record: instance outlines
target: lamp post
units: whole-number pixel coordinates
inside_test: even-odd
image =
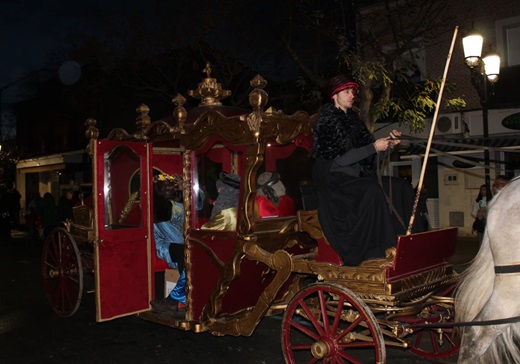
[[[470,35],[462,39],[466,64],[469,68],[471,73],[471,81],[473,85],[477,90],[482,108],[483,136],[486,143],[489,137],[488,120],[488,107],[490,95],[493,94],[493,90],[494,84],[498,81],[498,77],[500,68],[500,59],[498,55],[489,55],[484,58],[481,57],[483,38],[479,35]],[[491,191],[490,186],[490,162],[489,149],[484,150],[485,178],[486,192],[490,196]]]

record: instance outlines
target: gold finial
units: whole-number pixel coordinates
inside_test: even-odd
[[[150,116],[147,114],[150,112],[150,108],[144,104],[140,104],[135,110],[137,114],[137,116],[135,119],[135,124],[137,127],[137,131],[136,136],[140,138],[141,139],[146,139],[146,130],[150,124]]]
[[[146,139],[146,134],[145,130],[147,129],[151,122],[151,120],[148,114],[150,110],[148,106],[144,104],[140,104],[136,109],[137,116],[136,119],[136,126],[138,130],[135,136],[140,138],[141,139]]]
[[[86,125],[87,129],[85,133],[86,136],[89,141],[95,139],[97,139],[99,135],[99,131],[96,127],[96,123],[97,123],[96,119],[90,118],[88,118],[85,122],[85,127]]]
[[[203,73],[206,73],[207,77],[207,78],[211,78],[211,73],[212,71],[211,66],[209,62],[207,62],[206,65],[205,70],[204,68]]]
[[[255,89],[249,94],[249,100],[251,107],[252,105],[253,110],[247,117],[248,126],[257,141],[260,135],[260,130],[262,122],[267,122],[268,120],[265,115],[264,108],[266,106],[268,99],[268,94],[263,88],[267,85],[267,81],[259,75],[257,75],[250,81],[250,85]]]
[[[230,90],[223,90],[220,83],[217,83],[216,79],[210,77],[212,71],[211,66],[208,61],[202,73],[206,73],[207,78],[204,78],[202,82],[198,84],[198,88],[195,90],[189,90],[188,93],[190,96],[201,99],[200,106],[208,105],[213,105],[218,106],[222,105],[220,100],[232,94]]]
[[[174,110],[173,115],[174,120],[177,120],[179,126],[182,130],[184,128],[184,124],[186,120],[187,116],[187,112],[183,105],[186,101],[186,100],[181,94],[177,94],[172,100],[172,103],[176,106]]]
[[[139,128],[144,128],[150,124],[150,120],[151,120],[148,114],[150,110],[148,106],[144,104],[140,104],[136,109],[137,116],[136,119],[136,123]]]
[[[99,131],[96,127],[96,123],[97,123],[96,119],[90,118],[89,118],[85,121],[85,125],[87,128],[85,134],[88,140],[88,144],[86,149],[88,154],[92,157],[93,156],[94,148],[94,143],[97,139],[99,135]]]
[[[250,81],[250,85],[255,89],[249,94],[249,100],[250,104],[255,111],[262,111],[266,105],[268,100],[268,96],[265,90],[262,90],[267,86],[267,82],[262,76],[257,75]]]

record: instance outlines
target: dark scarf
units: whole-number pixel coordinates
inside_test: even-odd
[[[346,113],[329,102],[323,106],[313,133],[313,157],[317,159],[330,160],[337,158],[352,149],[359,148],[374,142],[374,138],[364,124],[353,110],[349,108]],[[375,168],[375,155],[361,161],[362,171],[362,175],[366,176],[372,174]]]
[[[257,184],[257,188],[260,188],[265,196],[269,199],[268,200],[272,202],[275,207],[279,207],[278,206],[280,199],[273,187],[276,184],[280,181],[280,176],[277,172],[272,172],[270,178],[263,184]]]
[[[225,209],[236,207],[238,206],[239,197],[240,191],[240,176],[234,174],[230,174],[222,172],[219,176],[219,180],[217,180],[216,185],[219,192],[211,213],[211,217],[213,217],[221,211]]]

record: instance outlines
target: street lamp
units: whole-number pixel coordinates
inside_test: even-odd
[[[486,143],[489,137],[488,122],[488,106],[490,94],[493,94],[493,85],[497,82],[500,69],[500,59],[498,55],[490,55],[481,59],[482,46],[483,42],[483,37],[479,35],[469,35],[463,39],[463,45],[466,65],[470,68],[471,74],[471,81],[473,85],[477,90],[482,108],[483,122],[483,137]],[[490,195],[490,164],[489,149],[485,148],[484,151],[485,177],[486,193]]]

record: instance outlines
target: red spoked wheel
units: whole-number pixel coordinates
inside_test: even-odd
[[[64,228],[57,228],[52,231],[45,241],[43,249],[42,264],[42,271],[44,282],[44,288],[48,299],[52,307],[56,314],[62,317],[70,317],[76,312],[81,302],[83,290],[83,272],[80,254],[76,244],[72,236]]]
[[[374,315],[365,303],[350,290],[338,285],[316,283],[302,289],[291,300],[285,313],[282,325],[282,341],[284,356],[287,363],[382,363],[386,362],[386,349],[381,331]]]
[[[405,338],[409,345],[409,350],[416,355],[428,359],[439,359],[451,357],[458,353],[460,346],[460,338],[456,333],[454,327],[434,327],[435,323],[449,323],[454,322],[454,300],[451,296],[456,284],[440,296],[433,296],[427,301],[427,305],[417,316],[404,318],[400,318],[399,321],[411,324],[412,333]],[[412,324],[428,324],[433,326],[425,328],[414,328]],[[443,296],[445,294],[450,296]]]

